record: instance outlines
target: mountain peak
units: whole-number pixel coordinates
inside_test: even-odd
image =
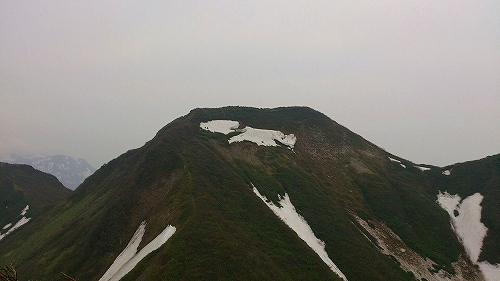
[[[21,268],[32,278],[39,274],[51,279],[61,270],[81,280],[104,280],[118,272],[125,275],[124,280],[359,280],[483,280],[481,272],[473,264],[450,225],[449,214],[436,203],[438,192],[448,190],[466,198],[470,188],[477,185],[474,177],[467,177],[467,166],[455,166],[451,175],[444,175],[441,168],[418,165],[385,151],[318,112],[306,107],[289,107],[270,109],[238,107],[196,109],[165,126],[142,147],[128,151],[100,168],[71,195],[67,202],[51,209],[49,214],[29,223],[29,229],[13,233],[9,245],[1,244],[0,263],[12,257],[23,262]],[[487,183],[481,190],[484,200],[484,209],[494,215],[485,215],[484,226],[491,230],[497,229],[496,210],[493,188],[498,170],[494,163],[482,163],[488,167],[482,169],[480,180]],[[488,233],[484,240],[485,247],[478,260],[494,263],[498,256],[497,236]],[[46,239],[41,242],[35,231],[43,232]],[[134,266],[121,266],[132,260]]]

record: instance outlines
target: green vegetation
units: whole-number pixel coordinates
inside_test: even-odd
[[[4,266],[6,267],[0,267],[0,281],[18,281],[20,280],[18,276],[18,274],[15,268],[15,263],[13,262],[9,265]],[[73,278],[69,276],[64,273],[61,273],[64,277],[65,280],[72,281],[78,281]]]
[[[71,194],[71,191],[67,189],[53,176],[36,170],[30,166],[24,165],[0,163],[0,184],[6,183],[8,185],[13,185],[17,191],[21,191],[32,206],[37,207],[41,207],[56,203],[61,201]]]
[[[424,173],[406,161],[407,170],[388,160],[387,153],[318,112],[304,107],[265,109],[228,107],[220,109],[195,109],[188,115],[175,120],[160,130],[154,138],[139,149],[130,150],[99,169],[65,200],[59,202],[5,241],[0,241],[0,265],[14,259],[22,262],[18,268],[29,278],[52,280],[59,278],[61,270],[80,280],[97,280],[124,248],[141,222],[147,221],[146,232],[140,248],[148,243],[169,224],[175,226],[177,230],[170,240],[143,260],[122,280],[340,280],[314,252],[253,193],[252,184],[269,200],[278,206],[280,197],[287,193],[297,210],[309,224],[318,238],[325,242],[327,254],[350,280],[415,280],[414,276],[400,268],[396,260],[381,253],[375,244],[375,239],[365,232],[354,218],[355,214],[367,221],[376,219],[385,222],[412,250],[439,263],[435,268],[453,272],[451,265],[463,250],[450,228],[447,214],[435,203],[437,190],[454,184],[459,192],[472,194],[467,186],[479,177],[481,189],[495,197],[498,192],[498,158],[481,172],[458,178],[458,165],[448,179],[434,168]],[[294,151],[281,147],[260,147],[247,142],[228,145],[228,136],[200,130],[199,123],[216,119],[240,120],[241,126],[278,130],[296,135],[298,139]],[[5,187],[0,195],[21,206],[29,199],[16,191],[17,184],[9,179],[0,179],[0,184]],[[484,216],[485,222],[494,228],[499,219],[492,202],[484,199],[484,210],[493,210],[492,214]],[[498,245],[497,239],[487,242]],[[497,257],[491,251],[488,257]]]
[[[0,212],[0,228],[7,224],[15,222],[18,218],[21,211],[28,203],[28,202],[22,191],[16,188],[13,182],[4,178],[0,178],[0,208],[3,212]]]
[[[26,165],[9,164],[0,162],[0,232],[2,232],[1,228],[9,223],[15,223],[21,218],[20,213],[29,204],[27,216],[33,219],[39,216],[51,206],[58,202],[62,201],[70,195],[71,191],[67,189],[53,176],[34,169],[30,166]]]

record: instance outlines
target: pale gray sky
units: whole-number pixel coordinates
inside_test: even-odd
[[[194,108],[234,105],[265,107],[300,105],[310,106],[392,153],[415,162],[442,165],[480,158],[500,152],[500,1],[462,1],[458,0],[388,1],[222,1],[38,1],[0,0],[0,156],[13,152],[59,153],[84,158],[97,167],[130,149],[142,146],[163,126]]]

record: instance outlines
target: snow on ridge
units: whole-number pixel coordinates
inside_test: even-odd
[[[481,222],[481,212],[482,208],[480,204],[484,198],[480,193],[476,193],[464,199],[460,202],[461,199],[459,195],[451,195],[446,191],[441,194],[441,190],[437,196],[437,202],[443,209],[447,211],[450,217],[452,228],[464,247],[468,255],[473,263],[478,265],[488,281],[494,280],[499,281],[500,271],[500,264],[491,265],[489,262],[485,261],[478,262],[479,257],[483,243],[483,240],[486,236],[488,230],[485,225]],[[455,211],[459,213],[455,217]]]
[[[218,133],[228,134],[235,131],[239,126],[239,122],[238,121],[226,120],[213,120],[211,121],[205,122],[201,122],[200,124],[200,128],[211,132]]]
[[[305,219],[300,215],[297,212],[289,197],[286,193],[282,198],[281,196],[279,203],[282,207],[278,207],[268,200],[265,196],[261,195],[254,185],[252,183],[253,191],[274,213],[304,241],[305,241],[310,248],[315,251],[320,258],[329,266],[331,270],[344,280],[348,281],[346,277],[329,257],[325,250],[325,243],[317,238]]]
[[[262,129],[256,129],[248,126],[243,129],[241,134],[234,136],[229,139],[229,143],[245,141],[253,142],[260,146],[278,146],[276,141],[291,148],[293,148],[296,142],[296,138],[294,134],[285,135],[285,134],[279,131]]]
[[[2,230],[8,229],[11,225],[12,227],[12,223],[9,223],[3,227]]]
[[[291,149],[295,146],[296,138],[294,134],[286,135],[280,131],[264,129],[258,129],[247,126],[242,129],[238,129],[239,125],[239,121],[225,120],[214,120],[200,123],[200,128],[211,132],[227,134],[234,132],[241,134],[231,137],[228,141],[229,143],[245,141],[253,142],[260,146],[279,146],[279,144],[287,146]]]
[[[421,170],[422,171],[426,171],[431,170],[431,168],[420,166],[415,165],[414,167],[415,167]]]
[[[393,162],[401,163],[401,161],[390,157],[388,157],[389,160]]]
[[[399,160],[389,157],[388,157],[390,161],[399,163],[401,167],[402,166],[404,168],[406,168],[406,165],[402,164],[403,163]]]
[[[138,252],[137,251],[140,243],[145,232],[146,223],[144,220],[140,225],[123,251],[118,256],[113,263],[105,273],[98,281],[118,281],[127,274],[145,257],[150,253],[156,250],[160,247],[175,233],[176,229],[174,226],[169,225],[155,238]]]

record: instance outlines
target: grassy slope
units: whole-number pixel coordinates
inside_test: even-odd
[[[339,163],[350,157],[349,152],[340,153],[334,156],[335,161],[331,163],[316,163],[308,151],[302,150],[298,141],[295,154],[285,149],[280,150],[292,156],[284,156],[274,148],[264,148],[258,151],[259,159],[266,163],[261,167],[250,165],[240,158],[235,161],[249,181],[253,182],[267,197],[276,202],[278,194],[288,192],[294,203],[306,218],[320,238],[331,245],[330,249],[332,258],[350,279],[361,280],[368,278],[401,280],[406,278],[390,259],[382,255],[368,243],[352,223],[352,218],[345,210],[358,210],[370,215],[371,205],[379,204],[380,194],[393,187],[387,186],[378,191],[372,189],[361,194],[358,189],[363,189],[363,184],[349,182],[349,178],[358,178],[362,176],[345,172],[337,173]],[[415,250],[425,256],[430,256],[438,262],[448,264],[457,258],[460,246],[448,226],[446,214],[437,207],[431,209],[441,215],[440,219],[444,222],[443,227],[436,231],[432,228],[423,230],[418,233],[404,231],[419,223],[410,220],[427,212],[427,206],[436,204],[425,194],[425,199],[417,200],[422,190],[413,191],[409,188],[398,193],[390,194],[388,200],[399,200],[397,208],[403,213],[401,206],[414,206],[414,210],[409,210],[410,216],[401,215],[395,219],[389,211],[375,208],[375,215],[386,219],[390,225],[401,225],[405,228],[395,230],[403,237],[419,247]],[[267,128],[281,128],[285,131],[300,128],[298,139],[307,139],[306,135],[300,135],[301,131],[310,133],[313,127],[329,129],[322,132],[327,142],[311,146],[336,147],[344,145],[356,147],[360,149],[374,149],[361,138],[351,133],[320,114],[307,109],[294,110],[295,116],[285,109],[265,122],[260,118],[254,122],[250,116],[257,115],[248,110],[248,116],[242,117],[231,108],[226,112],[209,114],[204,121],[212,119],[225,119],[244,120],[245,125],[262,128],[259,124],[266,124]],[[454,242],[454,252],[443,254],[431,247],[448,250],[447,238]],[[377,180],[387,180],[376,175]],[[371,195],[379,198],[366,198]],[[368,261],[370,268],[365,268]],[[275,124],[276,120],[283,123]],[[436,232],[441,235],[435,237]],[[245,149],[244,144],[239,145]],[[392,218],[391,222],[386,218]]]
[[[142,219],[149,221],[143,245],[147,243],[169,223],[178,227],[178,231],[167,245],[156,255],[147,258],[150,263],[148,267],[140,266],[130,275],[158,276],[158,268],[168,277],[182,276],[186,281],[201,277],[211,280],[216,276],[230,280],[241,279],[252,280],[269,277],[281,280],[337,280],[335,276],[318,257],[268,210],[254,196],[243,180],[235,180],[232,175],[199,160],[203,159],[214,162],[218,159],[211,154],[200,158],[200,144],[196,141],[190,143],[192,126],[175,123],[170,125],[167,135],[160,134],[141,149],[130,151],[102,168],[87,180],[66,203],[61,203],[47,215],[35,221],[2,248],[0,262],[5,263],[13,259],[18,260],[20,272],[26,272],[26,277],[47,280],[57,279],[61,270],[81,280],[91,280],[101,275],[126,244]],[[256,220],[253,205],[268,215]],[[227,192],[239,185],[240,190],[234,189],[232,194]],[[257,269],[256,264],[264,266]]]
[[[265,196],[276,201],[278,194],[289,193],[293,203],[308,222],[318,237],[327,243],[326,251],[350,280],[411,280],[410,276],[401,270],[393,260],[382,254],[360,233],[349,211],[354,212],[366,219],[376,217],[383,220],[408,244],[423,256],[428,256],[445,266],[457,258],[460,247],[449,228],[446,213],[437,207],[428,182],[419,170],[402,170],[389,161],[385,153],[321,114],[306,108],[285,108],[269,110],[231,107],[220,109],[198,109],[166,126],[142,148],[130,151],[104,166],[82,184],[71,197],[12,237],[0,251],[0,264],[16,260],[27,277],[53,281],[63,271],[81,280],[91,280],[101,276],[117,255],[125,246],[141,221],[146,219],[148,224],[142,245],[148,243],[168,224],[176,225],[177,231],[168,242],[136,267],[124,280],[150,280],[154,276],[164,280],[192,280],[196,279],[243,280],[273,279],[280,280],[333,280],[338,279],[315,254],[252,193],[250,182],[254,183]],[[228,144],[226,136],[206,132],[199,129],[199,122],[214,119],[232,119],[252,127],[274,129],[299,136],[295,152],[279,147],[261,148],[249,143]],[[354,160],[363,164],[371,173],[359,173],[351,164]],[[430,209],[433,220],[424,220]]]
[[[0,211],[0,227],[17,220],[21,211],[26,205],[30,205],[29,216],[35,217],[42,213],[45,207],[54,204],[63,200],[71,194],[70,190],[65,188],[54,176],[41,172],[27,165],[17,165],[4,163],[0,163]]]

